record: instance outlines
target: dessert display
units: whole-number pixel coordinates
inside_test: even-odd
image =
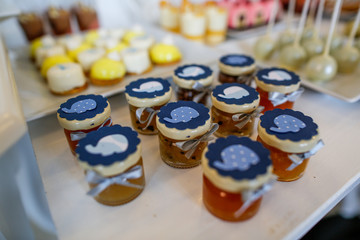
[[[48,70],[52,67],[58,64],[61,64],[70,63],[74,61],[66,55],[55,55],[53,56],[47,57],[43,62],[41,68],[41,75],[45,78],[46,78]]]
[[[159,43],[157,43],[150,48],[150,57],[152,62],[157,65],[169,65],[177,63],[182,60],[182,55],[179,49],[174,43],[173,38],[172,40],[171,36],[167,36]]]
[[[131,120],[133,128],[138,132],[142,134],[157,134],[158,132],[156,125],[156,115],[160,108],[169,102],[171,98],[172,94],[172,89],[169,82],[164,79],[158,78],[145,78],[132,82],[126,86],[125,94],[127,101],[129,105],[130,113]]]
[[[214,79],[213,71],[208,67],[204,65],[192,64],[184,65],[177,67],[173,74],[173,80],[177,87],[176,92],[177,98],[178,100],[191,101],[198,102],[206,105],[207,100],[208,96],[211,91],[211,85]]]
[[[27,13],[23,13],[19,15],[18,20],[19,23],[21,27],[24,32],[26,37],[29,42],[34,40],[44,35],[45,34],[44,29],[43,22],[42,18],[35,13],[31,12]]]
[[[99,28],[99,26],[97,14],[94,8],[91,7],[83,4],[83,3],[80,2],[75,6],[74,11],[79,27],[80,30],[82,31]]]
[[[87,88],[87,83],[82,69],[80,65],[76,63],[65,63],[61,64],[58,64],[50,68],[47,72],[46,77],[49,89],[53,93],[59,95],[67,95],[77,93],[82,91]]]
[[[218,138],[215,142],[208,145],[202,157],[203,179],[203,202],[208,211],[215,216],[226,221],[244,221],[254,216],[259,210],[263,195],[270,190],[274,181],[272,174],[273,169],[269,151],[260,143],[245,137],[230,136],[226,138]]]
[[[106,98],[100,95],[80,95],[76,97],[68,99],[65,103],[61,104],[57,112],[57,117],[60,125],[64,128],[64,132],[70,147],[71,152],[75,155],[75,150],[78,144],[79,140],[85,137],[89,132],[94,131],[102,127],[112,125],[110,104]]]
[[[160,154],[163,161],[170,166],[177,168],[190,168],[199,165],[201,161],[201,156],[209,140],[211,140],[211,135],[217,130],[218,124],[211,124],[211,119],[209,109],[202,104],[189,101],[180,101],[176,102],[170,103],[160,108],[156,118],[156,123],[158,131]]]
[[[293,72],[280,68],[266,68],[261,70],[256,74],[255,81],[257,86],[256,90],[260,95],[260,105],[264,107],[264,112],[271,110],[275,108],[286,109],[291,109],[293,105],[297,98],[301,95],[304,90],[303,88],[300,88],[300,79],[298,75]]]
[[[37,66],[40,67],[42,66],[43,61],[47,58],[51,56],[58,55],[65,55],[66,53],[64,48],[60,45],[55,45],[51,46],[44,46],[37,49],[35,53],[35,61]]]
[[[119,125],[104,127],[96,131],[88,133],[84,139],[80,140],[78,148],[76,149],[77,157],[80,166],[85,169],[86,179],[91,189],[87,194],[93,197],[98,202],[102,204],[112,206],[121,205],[131,201],[137,197],[142,191],[145,185],[145,179],[143,163],[141,152],[141,143],[137,133],[129,127],[123,127]]]
[[[243,84],[250,85],[253,77],[253,75],[256,69],[255,60],[251,57],[246,55],[236,54],[230,54],[224,56],[220,58],[219,63],[219,70],[220,68],[219,77],[219,81],[222,83],[231,83],[235,82]]]
[[[259,116],[263,109],[263,107],[259,107],[260,99],[259,93],[254,89],[244,84],[232,83],[226,83],[216,87],[211,94],[212,105],[211,110],[212,121],[220,126],[214,134],[218,137],[225,137],[231,135],[250,137],[253,133],[255,118]]]
[[[220,43],[224,41],[226,37],[227,27],[228,13],[227,9],[218,5],[214,2],[208,2],[210,3],[206,4],[205,13],[207,22],[206,23],[206,43],[211,45],[215,45]]]
[[[317,124],[314,123],[312,118],[298,111],[294,111],[290,109],[273,109],[275,110],[265,112],[263,116],[260,117],[260,121],[258,127],[258,141],[262,143],[270,151],[270,155],[274,168],[273,173],[277,175],[279,181],[293,181],[298,179],[303,175],[310,157],[314,155],[324,144],[320,137]]]
[[[89,77],[92,84],[102,86],[107,85],[111,85],[116,84],[123,80],[124,76],[125,76],[126,70],[124,63],[121,61],[114,60],[109,58],[101,58],[93,63],[90,70],[90,77]]]
[[[86,75],[88,75],[90,71],[92,64],[98,60],[105,56],[106,53],[104,49],[100,48],[90,48],[90,49],[83,51],[77,55],[77,60],[80,64]]]
[[[47,14],[52,30],[55,35],[59,35],[68,34],[72,32],[70,20],[70,15],[69,11],[66,10],[61,8],[57,8],[53,6],[48,9]]]
[[[121,55],[123,59],[124,65],[125,63],[127,73],[131,75],[138,75],[143,74],[152,70],[152,66],[149,55],[147,50],[138,48],[130,47],[121,51]]]

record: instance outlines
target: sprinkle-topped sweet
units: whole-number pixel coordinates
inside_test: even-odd
[[[285,86],[296,85],[300,84],[300,80],[299,76],[295,74],[295,73],[282,68],[267,68],[259,71],[256,75],[256,79],[257,83],[260,81],[264,83],[264,84],[268,84],[280,86]]]
[[[213,143],[209,144],[207,148],[204,152],[203,162],[202,162],[204,173],[214,184],[221,188],[231,192],[240,192],[243,186],[248,184],[247,188],[251,188],[255,189],[267,182],[271,175],[272,169],[272,164],[270,158],[270,152],[265,148],[259,142],[253,141],[249,138],[243,137],[230,136],[226,138],[219,138]],[[226,179],[225,181],[220,179]]]
[[[249,56],[245,55],[237,54],[229,54],[231,55],[226,55],[220,58],[220,62],[225,65],[242,67],[246,66],[250,66],[254,64],[255,62],[253,58]]]

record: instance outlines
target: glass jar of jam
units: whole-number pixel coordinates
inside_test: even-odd
[[[180,101],[169,103],[162,107],[157,115],[156,122],[159,133],[158,132],[159,140],[160,156],[165,163],[176,168],[187,168],[194,167],[200,164],[202,153],[211,137],[212,133],[216,131],[218,125],[212,125],[208,108],[201,104],[190,101]]]
[[[141,150],[141,144],[137,132],[133,131],[130,127],[123,127],[119,125],[113,125],[113,126],[101,128],[86,135],[86,137],[80,140],[78,148],[76,150],[79,165],[86,170],[86,179],[90,186],[90,190],[87,194],[94,197],[96,201],[103,204],[112,206],[124,204],[136,198],[142,191],[145,185],[145,180]]]
[[[225,137],[230,135],[243,136],[249,136],[253,133],[255,117],[256,119],[262,110],[262,107],[258,107],[260,100],[259,94],[253,88],[243,84],[233,83],[225,83],[227,84],[218,85],[213,91],[211,97],[212,102],[211,113],[213,122],[218,124],[220,128],[214,133],[218,137]]]
[[[132,82],[128,85],[126,87],[125,93],[127,101],[128,101],[130,110],[130,115],[133,128],[140,133],[145,134],[157,134],[158,132],[156,125],[156,115],[160,108],[166,104],[171,99],[172,93],[172,89],[169,82],[163,79],[159,78],[145,78]]]
[[[316,153],[323,145],[323,143],[320,139],[318,127],[313,121],[313,119],[298,111],[294,111],[290,109],[273,109],[275,110],[265,112],[260,118],[258,129],[258,141],[262,143],[265,147],[269,149],[274,168],[274,172],[278,177],[278,181],[293,181],[298,179],[303,175],[310,157]]]
[[[192,64],[188,65],[184,65],[177,68],[174,72],[173,76],[173,80],[177,87],[176,91],[178,100],[191,101],[201,103],[205,105],[210,92],[211,92],[211,85],[214,79],[213,75],[213,71],[208,67],[204,65]]]
[[[260,105],[264,107],[264,111],[272,110],[276,108],[285,109],[292,109],[294,103],[296,99],[300,96],[303,91],[303,88],[299,88],[300,86],[300,80],[299,76],[292,72],[282,68],[267,68],[258,71],[255,77],[255,81],[257,86],[256,90],[260,93]]]
[[[234,83],[234,82],[250,86],[253,79],[256,68],[255,60],[251,57],[246,55],[238,54],[230,54],[224,56],[220,58],[219,63],[219,67],[220,71],[219,74],[219,82],[224,83]]]
[[[246,137],[230,136],[226,138],[218,138],[215,142],[208,145],[202,157],[203,179],[203,201],[205,206],[211,214],[223,220],[236,222],[246,220],[254,216],[259,210],[263,195],[270,189],[273,182],[272,167],[269,151],[258,142],[254,141]]]
[[[92,94],[88,95],[80,95],[74,98],[68,99],[65,103],[61,104],[57,112],[57,116],[59,123],[64,129],[65,134],[72,153],[75,155],[75,150],[78,144],[79,140],[85,137],[87,133],[98,129],[104,126],[110,126],[112,125],[110,104],[106,98],[100,95],[95,95]]]

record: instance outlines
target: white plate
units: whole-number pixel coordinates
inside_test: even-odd
[[[9,50],[9,54],[23,109],[26,120],[29,121],[42,117],[55,112],[61,103],[74,96],[75,95],[65,96],[55,96],[49,91],[46,84],[35,65],[29,60],[28,51],[28,46]],[[149,27],[145,31],[152,35],[158,40],[160,40],[166,35],[173,35],[176,44],[180,49],[183,55],[183,59],[179,64],[168,66],[154,67],[152,71],[146,74],[135,76],[126,76],[124,80],[118,84],[111,86],[106,86],[102,87],[89,84],[89,88],[79,94],[88,94],[92,93],[101,94],[105,96],[110,96],[124,91],[126,85],[130,82],[139,78],[156,76],[157,77],[166,77],[171,75],[173,70],[179,65],[187,63],[194,63],[207,64],[217,59],[221,54],[221,52],[198,43],[191,42],[179,36],[170,34],[158,29]]]
[[[302,81],[302,85],[319,92],[324,93],[345,101],[352,103],[360,100],[360,82],[357,76],[360,76],[360,68],[358,68],[355,73],[347,75],[337,74],[335,78],[331,81],[322,83],[312,82],[306,79],[303,68],[296,72],[301,77]],[[230,41],[220,45],[219,49],[223,50],[229,53],[233,53],[238,52],[254,56],[253,47],[258,37],[255,37],[243,40]],[[275,54],[270,60],[266,61],[258,61],[258,65],[267,67],[280,66],[278,59],[278,54]],[[275,34],[273,37],[277,37]]]

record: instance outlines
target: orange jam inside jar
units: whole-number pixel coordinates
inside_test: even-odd
[[[196,64],[189,64],[180,66],[176,69],[173,74],[173,80],[177,87],[176,95],[178,100],[199,102],[205,105],[207,101],[208,96],[210,92],[210,88],[214,78],[213,72],[208,66]]]
[[[90,95],[80,95],[74,98],[68,99],[65,103],[61,104],[57,112],[57,117],[60,125],[64,128],[64,132],[70,148],[71,152],[75,155],[75,151],[78,144],[79,140],[85,137],[87,133],[98,130],[99,128],[112,125],[110,104],[106,98],[100,95],[88,94]]]
[[[225,55],[220,58],[218,64],[220,71],[218,77],[219,82],[224,83],[234,83],[245,84],[249,86],[251,85],[256,68],[255,60],[251,57],[247,55],[237,54],[228,54],[230,55]]]
[[[270,189],[272,177],[272,166],[269,151],[259,143],[245,137],[230,136],[226,138],[218,138],[215,142],[208,145],[202,157],[203,177],[203,201],[205,206],[211,214],[221,219],[234,222],[247,220],[252,217],[259,211],[263,195]]]
[[[189,101],[179,101],[177,102],[169,103],[160,109],[156,119],[157,127],[159,131],[159,140],[160,156],[165,163],[176,168],[190,168],[199,165],[201,161],[201,156],[212,134],[216,129],[217,125],[212,125],[209,110],[202,104]]]
[[[132,125],[135,130],[140,133],[149,135],[158,133],[156,125],[156,115],[160,108],[170,101],[172,94],[172,89],[169,82],[167,80],[159,78],[147,78],[143,79],[139,79],[133,82],[126,86],[125,94],[127,100],[129,104],[130,114]]]
[[[261,108],[258,108],[260,99],[259,94],[252,88],[244,84],[232,83],[225,83],[227,84],[218,85],[213,91],[211,95],[211,99],[213,105],[211,109],[212,119],[213,122],[218,124],[220,128],[214,133],[218,137],[225,137],[230,135],[243,136],[251,136],[254,128],[254,120],[261,113]]]
[[[137,132],[133,131],[130,127],[123,127],[119,125],[114,125],[110,127],[105,127],[90,133],[83,139],[79,143],[79,147],[76,149],[79,165],[86,170],[86,179],[90,187],[88,195],[93,196],[95,200],[102,204],[112,206],[124,204],[136,198],[142,191],[145,185],[145,179],[142,156],[141,155],[141,144]]]
[[[318,126],[313,122],[312,118],[307,116],[300,112],[289,109],[273,109],[275,110],[265,112],[265,114],[260,117],[260,121],[258,127],[258,135],[257,140],[263,144],[270,151],[270,155],[273,163],[274,170],[274,174],[278,176],[278,180],[287,182],[296,180],[303,176],[304,173],[310,158],[313,155],[322,147],[323,143],[319,136]]]
[[[257,86],[256,90],[260,93],[260,105],[264,107],[263,112],[275,109],[275,108],[284,109],[292,109],[295,101],[301,94],[303,90],[300,86],[300,80],[299,76],[292,72],[282,68],[266,68],[258,71],[255,77],[255,81]]]

